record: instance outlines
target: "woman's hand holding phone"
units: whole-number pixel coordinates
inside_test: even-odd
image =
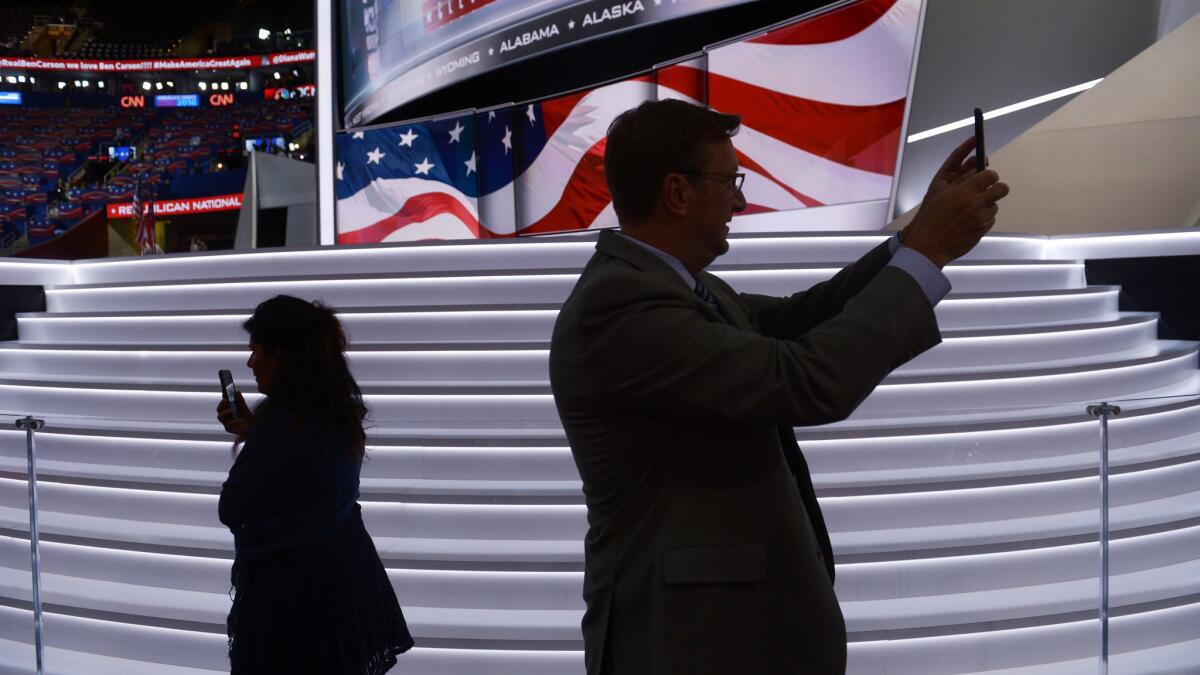
[[[217,407],[217,418],[227,432],[243,437],[253,425],[253,416],[240,391],[235,391],[238,413],[235,417],[234,411],[229,402],[223,396]]]

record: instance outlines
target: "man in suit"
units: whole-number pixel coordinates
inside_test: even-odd
[[[739,293],[703,269],[727,250],[728,221],[745,206],[733,143],[740,119],[678,101],[646,103],[620,116],[609,129],[605,170],[621,230],[602,232],[594,254],[558,317],[551,344],[550,373],[555,400],[581,477],[588,511],[584,592],[587,608],[582,624],[588,674],[799,673],[821,675],[845,671],[846,629],[833,589],[833,553],[807,467],[792,428],[846,418],[891,370],[941,341],[932,307],[950,290],[940,267],[971,249],[994,222],[997,201],[1009,190],[991,170],[976,174],[965,161],[973,142],[962,144],[942,167],[911,226],[822,284],[784,299]]]

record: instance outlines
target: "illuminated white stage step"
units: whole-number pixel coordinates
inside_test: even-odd
[[[1013,675],[1092,675],[1098,671],[1099,621],[1089,617],[1047,626],[1008,628],[1003,625],[964,626],[961,634],[930,637],[880,639],[850,642],[848,670],[852,675],[873,675],[879,673],[919,673],[923,675],[957,675],[965,672]],[[1117,616],[1110,618],[1111,654],[1109,672],[1125,675],[1190,675],[1200,670],[1200,651],[1190,649],[1198,643],[1194,627],[1200,624],[1200,604],[1193,603]]]
[[[421,344],[441,342],[463,343],[471,341],[521,343],[548,341],[557,315],[557,304],[494,305],[411,309],[398,307],[337,308],[352,344]],[[198,310],[186,313],[133,311],[117,313],[71,312],[17,314],[20,343],[140,344],[150,340],[161,345],[228,344],[243,346],[247,338],[241,325],[249,315],[249,310]],[[952,294],[938,305],[935,311],[942,330],[974,330],[1112,321],[1117,319],[1118,288],[1094,285],[1084,288],[1029,292],[1004,292],[988,294]]]
[[[958,481],[969,483],[983,481],[1020,482],[1042,476],[1094,470],[1097,463],[1096,422],[1078,407],[1059,419],[1010,420],[1009,424],[938,429],[909,421],[909,427],[874,433],[857,432],[848,438],[824,438],[818,429],[800,429],[798,436],[813,471],[815,482],[822,495],[877,491],[903,491],[909,487]],[[492,440],[486,445],[413,445],[408,441],[372,432],[368,463],[363,468],[363,494],[368,500],[379,496],[448,495],[485,498],[512,497],[522,485],[530,497],[567,494],[578,497],[578,475],[564,439],[548,439],[549,445],[528,445]],[[130,428],[112,437],[112,429],[64,429],[52,426],[39,435],[39,469],[43,477],[135,486],[199,486],[215,492],[228,470],[230,437],[207,424],[210,433],[174,438],[135,435]],[[1129,409],[1111,424],[1112,469],[1173,461],[1195,454],[1200,446],[1200,397],[1141,410]],[[0,469],[16,473],[24,472],[23,436],[15,430],[0,430],[6,452],[0,455]]]
[[[1094,532],[1097,523],[1095,478],[1069,478],[1032,483],[822,498],[822,504],[837,552],[845,562],[904,558],[907,551],[977,550],[981,546],[1016,549],[1062,542]],[[480,560],[540,562],[579,560],[586,525],[581,504],[489,504],[362,501],[367,529],[378,539],[381,555],[394,560]],[[149,546],[221,551],[231,548],[231,536],[215,519],[217,495],[43,482],[39,494],[42,529],[48,539],[71,537]],[[1200,519],[1200,459],[1179,464],[1135,470],[1112,476],[1111,524],[1114,533]],[[0,487],[0,524],[13,531],[25,528],[27,513],[19,505],[25,483],[4,477]],[[508,542],[529,542],[526,557],[510,555]]]
[[[849,674],[860,675],[888,672],[945,675],[962,672],[963,664],[983,672],[1011,675],[1090,675],[1096,671],[1096,622],[1087,620],[1057,625],[973,632],[962,635],[855,642],[849,644]],[[50,646],[47,650],[48,673],[71,675],[109,675],[115,672],[139,674],[202,675],[227,671],[227,664],[214,665],[211,669],[182,670],[163,662],[180,658],[180,647],[205,649],[209,652],[224,654],[224,637],[216,634],[153,628],[50,613],[46,614]],[[1191,628],[1200,621],[1200,605],[1192,604],[1112,618],[1113,652],[1110,662],[1114,672],[1129,675],[1175,673],[1190,675],[1200,663],[1200,641],[1192,638]],[[557,650],[485,650],[418,647],[404,657],[403,672],[424,675],[582,675],[582,652]],[[0,623],[16,637],[31,624],[31,613],[0,607]],[[19,647],[31,650],[31,645],[5,639],[3,654],[14,662],[13,673],[32,672],[20,669]],[[55,647],[55,639],[76,640],[90,651],[74,652]],[[124,647],[131,660],[91,655],[109,652]],[[1044,655],[1058,660],[1046,662]]]
[[[1095,421],[1079,408],[1057,420],[1011,420],[1009,424],[940,430],[912,424],[906,429],[840,439],[818,437],[815,429],[800,429],[799,437],[821,496],[907,491],[948,484],[1017,483],[1073,476],[1095,471],[1099,457]],[[369,459],[363,470],[362,492],[364,500],[473,501],[535,502],[541,499],[573,504],[581,500],[580,485],[570,452],[561,438],[553,445],[530,446],[507,443],[480,446],[406,445],[402,440],[372,435]],[[93,435],[84,429],[66,430],[52,427],[39,435],[39,471],[43,479],[117,486],[190,489],[216,493],[228,470],[230,437],[222,432],[186,438]],[[1129,409],[1111,424],[1111,463],[1113,472],[1188,459],[1200,453],[1200,397],[1139,410]],[[19,431],[0,431],[7,452],[0,455],[0,470],[24,473]]]
[[[1073,556],[1049,550],[900,562],[887,571],[863,580],[862,564],[841,566],[850,579],[839,580],[838,590],[851,635],[889,630],[932,629],[959,624],[1022,620],[1032,625],[1058,622],[1067,613],[1088,611],[1096,605],[1096,548],[1091,545],[1073,547]],[[582,573],[558,572],[488,572],[425,570],[389,570],[390,577],[417,637],[471,640],[577,640]],[[202,631],[219,632],[228,609],[228,560],[207,560],[203,576],[207,587],[198,587],[197,561],[188,561],[170,577],[160,555],[155,569],[139,565],[151,574],[135,575],[125,568],[96,568],[93,555],[66,574],[56,570],[64,564],[50,554],[43,570],[43,597],[47,605],[85,612],[141,617],[136,622],[169,627],[187,623]],[[1113,607],[1135,606],[1188,597],[1200,592],[1200,561],[1194,558],[1198,546],[1194,527],[1183,533],[1172,533],[1158,556],[1131,561],[1129,553],[1138,553],[1120,539],[1115,546],[1111,581]],[[6,568],[0,571],[0,594],[11,601],[29,601],[29,574],[4,550]],[[900,575],[911,585],[898,597],[870,596],[857,586],[881,588]],[[506,609],[525,621],[506,627],[494,621]],[[999,573],[983,584],[972,573]],[[464,621],[461,612],[479,611],[482,616]],[[149,554],[116,551],[121,557]],[[446,623],[447,618],[459,621],[456,628]]]
[[[100,312],[250,309],[263,300],[281,293],[307,298],[319,298],[336,308],[396,305],[397,300],[408,306],[425,306],[527,303],[562,303],[579,277],[575,268],[567,270],[520,273],[491,272],[477,275],[459,272],[434,277],[397,273],[321,278],[295,277],[268,280],[230,279],[213,282],[173,282],[133,285],[80,285],[47,287],[45,292],[48,312]],[[1083,265],[1075,262],[1043,261],[999,261],[975,263],[957,263],[946,267],[944,271],[958,293],[1011,292],[1084,287]],[[740,291],[776,295],[788,295],[831,277],[839,267],[816,263],[791,265],[785,269],[724,269],[716,267],[712,270]]]
[[[837,591],[856,632],[886,629],[872,622],[888,619],[894,627],[935,626],[974,621],[1053,616],[1084,609],[1095,600],[1098,554],[1095,542],[1019,550],[871,563],[839,563]],[[42,548],[43,587],[58,597],[46,601],[59,606],[156,617],[162,620],[216,622],[209,614],[228,609],[230,559],[128,550],[45,541]],[[391,568],[387,572],[404,606],[427,607],[582,611],[582,571]],[[1200,525],[1116,539],[1112,544],[1113,593],[1117,604],[1130,605],[1187,596],[1200,590],[1200,574],[1194,574],[1200,549]],[[0,543],[5,598],[28,600],[28,541],[9,538]],[[1160,579],[1147,579],[1155,570],[1164,571]],[[175,599],[164,595],[174,591],[181,593]],[[145,587],[141,593],[128,586]],[[896,623],[901,616],[908,626]]]
[[[850,420],[891,420],[935,409],[947,413],[1029,408],[1071,401],[1130,398],[1158,393],[1164,395],[1194,393],[1200,388],[1197,366],[1197,345],[1189,342],[1159,341],[1152,356],[1127,360],[1106,361],[1040,371],[972,373],[969,379],[956,379],[952,376],[891,376],[862,403]],[[0,409],[15,414],[34,414],[52,421],[87,409],[89,416],[113,419],[133,418],[150,421],[214,423],[214,389],[169,385],[137,385],[97,382],[57,382],[45,376],[32,381],[0,379]],[[491,422],[523,422],[558,427],[557,413],[548,387],[484,383],[481,387],[448,383],[438,386],[363,387],[375,421],[381,425],[428,425],[472,423],[486,428]],[[248,394],[247,402],[254,406],[258,395]]]
[[[946,591],[931,596],[869,601],[841,600],[851,642],[878,639],[882,633],[940,635],[946,627],[994,622],[1035,626],[1062,623],[1065,617],[1090,612],[1096,605],[1096,578],[1081,578],[1044,584],[966,592]],[[231,599],[225,591],[206,592],[43,573],[43,595],[45,603],[60,612],[106,618],[111,621],[222,634]],[[578,626],[583,608],[549,609],[425,606],[405,594],[405,587],[392,578],[398,595],[405,604],[407,621],[415,639],[447,646],[487,647],[487,643],[532,643],[564,649],[577,648],[581,640]],[[1116,615],[1125,608],[1192,596],[1200,589],[1200,561],[1194,560],[1150,569],[1112,575],[1111,609]],[[28,576],[17,569],[0,570],[0,593],[12,600],[28,599]]]
[[[229,666],[226,656],[227,638],[221,634],[191,630],[142,625],[76,616],[43,610],[44,632],[47,648],[47,659],[58,650],[101,656],[96,666],[85,665],[85,670],[73,672],[121,673],[125,671],[103,671],[98,668],[106,663],[121,665],[122,660],[165,666],[161,671],[134,667],[132,673],[177,673],[166,667],[191,668],[228,672]],[[6,640],[26,643],[26,649],[32,650],[32,611],[0,606],[0,634]],[[64,663],[57,666],[50,664],[48,672],[72,673]],[[63,654],[68,659],[75,660],[74,655]],[[12,658],[13,654],[5,652],[5,658]],[[186,670],[178,674],[194,675]]]
[[[220,252],[81,261],[70,266],[76,284],[155,282],[165,279],[193,280],[362,273],[392,274],[406,272],[539,270],[553,268],[581,268],[595,251],[595,233],[558,238],[395,244],[279,251]],[[768,234],[736,234],[729,237],[730,249],[717,264],[770,264],[785,266],[799,262],[844,264],[856,259],[886,239],[891,233],[842,233]],[[963,261],[1036,260],[1042,256],[1045,239],[1018,235],[994,234],[984,239]]]
[[[193,668],[105,656],[90,652],[82,652],[52,647],[44,647],[44,675],[109,675],[117,672],[123,675],[218,675],[228,672],[228,666],[224,670]],[[0,638],[0,670],[7,675],[37,675],[33,663],[33,645]]]
[[[942,343],[896,371],[902,376],[952,372],[962,376],[1005,365],[1014,371],[1090,363],[1100,356],[1121,360],[1154,356],[1157,326],[1155,313],[1127,314],[1110,322],[1004,330],[944,331]],[[202,387],[211,385],[214,371],[226,367],[245,390],[252,390],[252,376],[245,364],[248,352],[243,345],[213,344],[188,346],[149,344],[0,344],[0,371],[7,379],[35,381],[45,376],[61,382],[87,383],[89,379],[148,384],[174,384]],[[500,382],[508,384],[549,385],[547,342],[532,343],[520,348],[482,342],[475,344],[440,344],[355,346],[348,356],[360,385],[409,385]]]

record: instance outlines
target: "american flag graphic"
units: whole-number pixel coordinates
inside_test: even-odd
[[[653,77],[646,75],[567,95],[517,106],[513,110],[513,124],[518,130],[518,140],[516,188],[517,227],[519,235],[616,226],[617,222],[605,181],[603,160],[607,129],[619,114],[655,97]]]
[[[476,116],[477,135],[476,139],[479,162],[479,205],[481,232],[484,238],[513,236],[516,231],[516,210],[514,185],[515,159],[516,155],[513,142],[512,105],[508,104],[491,110],[479,111]]]
[[[135,242],[141,255],[155,253],[157,249],[154,233],[154,223],[153,202],[145,207],[142,196],[143,188],[140,174],[133,189],[132,204],[135,226]]]
[[[785,210],[889,198],[894,175],[920,10],[920,0],[866,0],[738,42],[713,49],[706,54],[705,92],[683,91],[683,95],[707,94],[706,103],[718,111],[741,114],[744,125],[733,141],[746,177],[744,190],[749,212]]]
[[[378,242],[476,238],[480,236],[478,193],[479,160],[475,148],[475,117],[472,113],[435,120],[344,134],[338,138],[336,176],[338,244],[352,244]]]
[[[602,172],[607,128],[618,114],[648,100],[678,98],[742,116],[743,126],[733,140],[746,181],[747,213],[779,211],[890,198],[920,11],[920,0],[862,0],[746,39],[723,45],[644,75],[577,92],[430,122],[403,124],[338,138],[338,243],[500,237],[617,226]]]

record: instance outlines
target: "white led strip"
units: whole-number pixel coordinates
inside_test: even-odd
[[[983,116],[985,120],[996,118],[1002,116],[1057,99],[1083,92],[1099,84],[1103,78],[1076,85],[993,110],[984,112]],[[973,125],[974,121],[973,117],[966,118],[911,135],[907,139],[908,144],[952,131]]]

